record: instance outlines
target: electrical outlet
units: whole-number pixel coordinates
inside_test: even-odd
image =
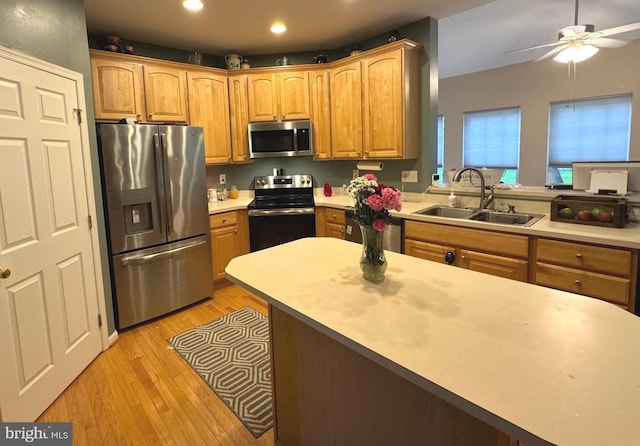
[[[353,169],[352,172],[352,179],[356,179],[359,175],[359,170],[357,169]]]
[[[413,170],[409,171],[402,171],[401,176],[401,181],[404,182],[410,182],[414,183],[418,182],[418,174],[417,170]]]
[[[219,175],[219,183],[222,185],[226,184],[226,174],[223,173]]]

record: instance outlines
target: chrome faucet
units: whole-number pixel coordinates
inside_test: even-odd
[[[466,171],[471,171],[475,172],[479,175],[481,183],[480,186],[480,202],[479,209],[485,209],[493,202],[494,198],[494,186],[492,185],[490,186],[491,192],[489,196],[485,198],[485,179],[481,171],[478,169],[470,167],[465,167],[455,173],[452,179],[453,182],[459,182],[461,178],[461,174]]]

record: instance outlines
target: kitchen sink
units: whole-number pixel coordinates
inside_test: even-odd
[[[436,216],[451,218],[468,218],[480,211],[477,209],[463,208],[459,208],[437,205],[421,210],[413,212],[414,214]]]
[[[424,209],[413,212],[413,214],[422,215],[434,216],[447,218],[471,220],[497,224],[524,226],[529,226],[533,224],[544,216],[544,214],[524,213],[509,213],[497,211],[468,208],[457,208],[440,205],[435,205]]]
[[[504,224],[509,225],[530,226],[544,216],[543,214],[513,213],[508,213],[496,211],[481,211],[469,217],[470,220],[482,221],[490,223]]]

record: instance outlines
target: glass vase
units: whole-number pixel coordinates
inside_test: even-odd
[[[383,248],[383,237],[384,231],[377,231],[372,226],[360,225],[363,243],[362,246],[362,254],[360,262],[360,266],[362,270],[364,279],[374,283],[379,283],[383,281],[385,272],[387,268],[387,264]]]

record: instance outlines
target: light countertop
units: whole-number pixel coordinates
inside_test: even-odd
[[[505,432],[521,439],[528,445],[596,446],[637,444],[640,434],[640,342],[640,319],[614,305],[595,299],[387,252],[388,267],[385,281],[376,285],[362,280],[359,264],[361,246],[334,238],[307,238],[234,258],[225,270],[228,278],[264,298],[270,303],[417,385]],[[296,258],[285,267],[278,259]]]
[[[408,194],[409,201],[403,201],[403,208],[401,212],[393,212],[392,214],[401,218],[427,222],[444,223],[457,226],[513,233],[536,236],[551,237],[574,241],[600,244],[617,247],[640,249],[640,224],[629,224],[624,228],[614,228],[566,223],[552,221],[546,216],[529,227],[521,227],[509,225],[504,225],[461,219],[449,219],[440,217],[417,215],[412,213],[435,204],[445,204],[447,195],[425,194]],[[245,209],[253,199],[253,195],[247,191],[241,191],[240,198],[209,203],[209,214]],[[316,206],[324,206],[345,209],[353,205],[353,201],[348,195],[338,195],[326,198],[321,192],[316,192],[314,197]],[[543,210],[535,209],[534,212],[547,213]],[[549,205],[545,204],[543,209],[548,209]]]

